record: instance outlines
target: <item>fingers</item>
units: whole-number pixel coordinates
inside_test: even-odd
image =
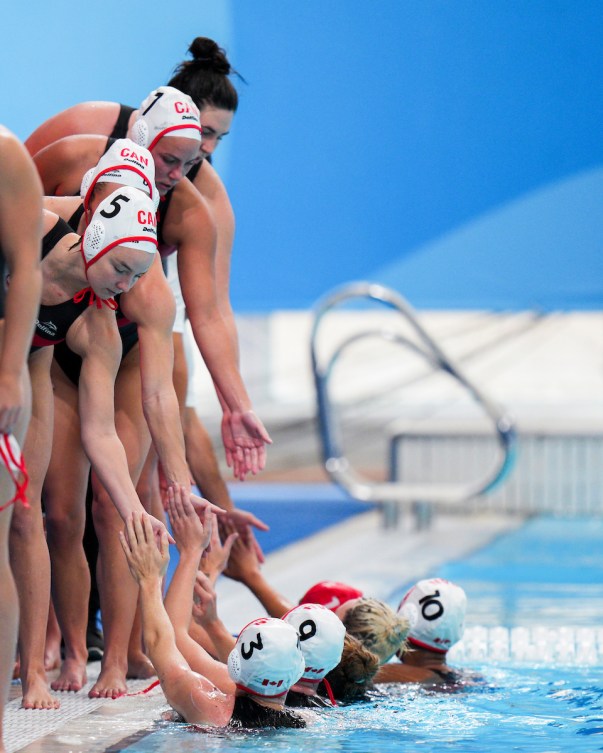
[[[120,530],[118,533],[120,542],[128,563],[130,566],[131,562],[131,551],[125,536],[124,532]]]
[[[230,555],[233,546],[235,542],[239,537],[239,534],[236,532],[234,532],[229,534],[223,545],[223,551],[226,562]]]
[[[169,559],[169,545],[168,534],[165,530],[161,532],[160,539],[160,550],[162,559]]]

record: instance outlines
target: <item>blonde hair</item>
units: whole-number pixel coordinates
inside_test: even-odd
[[[372,681],[380,666],[380,661],[378,656],[366,648],[359,640],[346,632],[341,660],[337,666],[328,673],[325,678],[330,684],[334,697],[340,701],[352,701],[362,699],[365,695],[366,691],[372,687]]]
[[[410,629],[410,624],[406,618],[396,613],[384,602],[374,598],[362,597],[346,612],[342,620],[348,632],[360,640],[364,646],[378,656],[381,663],[386,663],[396,652],[406,649],[406,638]]]

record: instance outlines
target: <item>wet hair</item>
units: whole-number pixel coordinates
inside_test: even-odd
[[[397,614],[384,602],[373,598],[363,597],[358,599],[356,603],[348,609],[342,620],[348,633],[359,639],[365,647],[378,656],[381,663],[388,661],[395,653],[403,648],[410,626],[407,619]]]
[[[286,706],[293,708],[330,708],[332,704],[319,695],[310,695],[296,691],[291,690],[287,693],[286,702]]]
[[[277,709],[262,705],[248,695],[236,696],[232,717],[228,726],[243,729],[268,728],[303,728],[307,725],[305,721],[299,714],[285,708]]]
[[[228,60],[225,52],[214,40],[204,37],[195,37],[188,50],[193,59],[184,61],[175,68],[174,74],[167,84],[189,95],[200,109],[207,105],[233,112],[236,112],[238,105],[238,93],[229,76],[235,75],[245,83],[243,77],[233,69]]]
[[[344,645],[341,659],[338,665],[328,673],[325,678],[330,685],[333,695],[337,701],[346,702],[361,700],[365,697],[366,691],[372,688],[372,681],[380,665],[379,657],[364,646],[360,640],[347,633],[344,639]],[[318,692],[324,696],[328,694],[324,683],[319,683]]]

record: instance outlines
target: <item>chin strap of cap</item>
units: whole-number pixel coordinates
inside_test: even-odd
[[[114,298],[103,299],[96,295],[90,286],[79,291],[75,294],[73,299],[76,304],[82,302],[87,294],[89,295],[88,306],[95,304],[98,309],[101,309],[103,304],[112,310],[117,310],[118,305]]]

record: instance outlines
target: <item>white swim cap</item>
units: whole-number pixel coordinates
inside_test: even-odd
[[[96,166],[87,171],[83,176],[80,193],[85,209],[88,209],[91,194],[97,183],[108,182],[129,186],[142,190],[154,201],[156,209],[159,203],[159,195],[155,185],[155,167],[152,155],[145,147],[136,144],[130,139],[117,139],[100,159]]]
[[[84,257],[86,270],[114,247],[120,245],[154,254],[157,250],[157,223],[154,203],[145,193],[128,185],[115,190],[99,204],[82,239],[82,252]]]
[[[346,630],[344,625],[334,612],[322,605],[316,604],[303,604],[295,607],[285,614],[282,619],[295,628],[299,636],[301,649],[305,662],[304,680],[318,683],[338,664],[341,658]]]
[[[195,139],[201,143],[202,133],[199,111],[191,97],[170,86],[161,86],[153,91],[141,104],[138,111],[138,117],[127,135],[136,143],[151,150],[163,136],[167,135],[186,138]]]
[[[443,579],[435,578],[420,581],[407,592],[399,606],[398,613],[407,618],[411,626],[408,636],[409,643],[438,652],[444,653],[460,640],[463,635],[467,599],[464,591],[461,587]]]
[[[273,618],[261,618],[250,623],[240,632],[235,646],[228,657],[228,672],[238,688],[253,694],[265,697],[278,697],[287,693],[291,686],[297,682],[304,672],[305,662],[299,646],[298,634],[294,628],[282,620]]]

